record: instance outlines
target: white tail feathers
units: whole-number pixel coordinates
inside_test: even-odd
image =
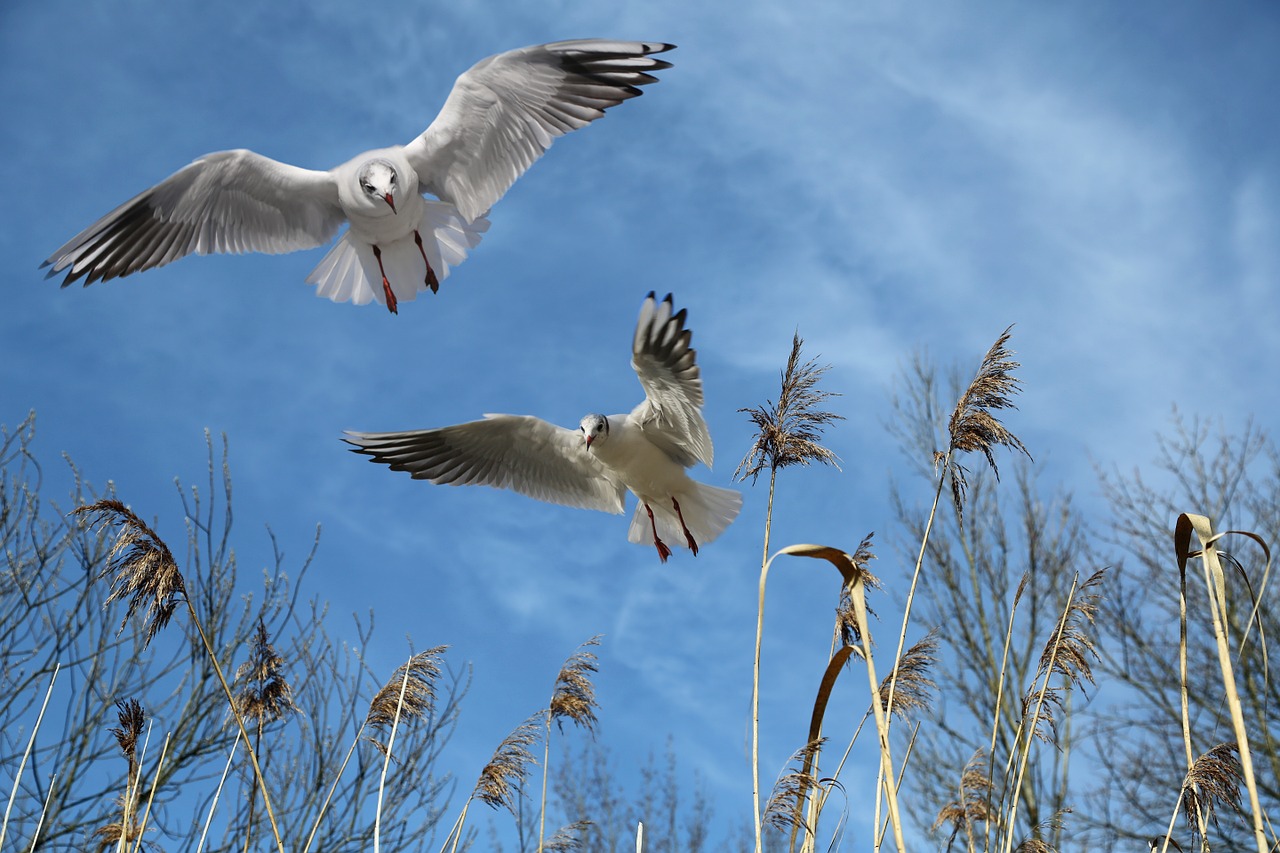
[[[468,224],[451,204],[427,200],[418,231],[424,242],[420,252],[412,234],[392,243],[379,245],[382,256],[382,268],[398,301],[414,300],[418,292],[428,289],[423,252],[440,282],[449,276],[451,268],[466,259],[468,251],[478,245],[490,222],[482,216]],[[348,230],[308,276],[307,282],[316,285],[316,294],[336,302],[350,301],[359,306],[371,302],[385,303],[378,261],[370,244],[354,238]]]
[[[715,540],[736,518],[742,506],[741,492],[692,482],[693,491],[683,492],[674,496],[680,506],[680,514],[699,547]],[[650,503],[659,536],[668,546],[688,547],[674,506],[668,501]],[[628,540],[633,543],[653,545],[654,541],[652,529],[644,502],[639,502],[629,527]]]

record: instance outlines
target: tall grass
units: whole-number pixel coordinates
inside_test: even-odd
[[[778,473],[791,465],[836,465],[838,459],[822,444],[824,430],[841,418],[823,408],[833,394],[818,387],[827,369],[803,357],[801,337],[794,336],[776,403],[745,409],[758,433],[735,475],[754,482],[767,470],[769,482],[758,590],[751,698],[752,832],[757,853],[776,841],[777,849],[814,853],[821,847],[908,851],[912,824],[972,853],[1044,853],[1072,819],[1069,809],[1030,814],[1035,763],[1063,747],[1060,731],[1071,724],[1071,696],[1094,686],[1096,620],[1109,575],[1103,570],[1072,577],[1051,625],[1038,629],[1035,662],[1016,677],[1010,664],[1027,576],[1003,607],[991,717],[980,747],[958,768],[948,802],[915,803],[905,793],[918,731],[929,725],[938,689],[932,672],[946,655],[949,625],[925,632],[913,621],[913,608],[929,570],[930,543],[945,493],[959,518],[970,512],[968,459],[977,454],[998,480],[997,451],[1031,455],[1001,419],[1021,391],[1007,328],[987,351],[941,427],[947,442],[930,457],[934,479],[920,539],[902,559],[900,577],[908,577],[896,635],[882,630],[871,609],[884,585],[869,567],[875,558],[870,534],[850,550],[816,543],[771,548]],[[272,723],[295,713],[286,659],[277,652],[262,621],[248,648],[248,659],[229,680],[177,561],[158,534],[120,500],[104,499],[79,507],[73,514],[115,534],[100,581],[109,585],[108,603],[124,609],[123,623],[138,620],[147,646],[178,622],[215,673],[237,735],[203,824],[206,834],[240,743],[251,764],[253,789],[240,847],[249,851],[259,798],[275,850],[314,850],[345,770],[363,743],[382,756],[371,838],[374,852],[394,845],[383,840],[384,794],[401,737],[433,716],[446,646],[412,654],[374,695],[339,768],[323,784],[328,793],[308,822],[309,832],[292,837],[282,827],[264,768]],[[1182,737],[1187,774],[1169,784],[1171,818],[1153,849],[1182,849],[1179,833],[1210,849],[1210,828],[1227,813],[1247,821],[1257,853],[1275,853],[1280,842],[1260,799],[1253,749],[1264,732],[1252,731],[1236,679],[1237,658],[1249,642],[1260,646],[1265,667],[1267,642],[1259,617],[1270,576],[1270,544],[1256,532],[1216,531],[1208,517],[1185,512],[1175,520],[1173,558],[1179,569]],[[764,615],[772,569],[781,556],[781,565],[816,567],[831,581],[835,614],[825,665],[812,673],[814,688],[808,726],[766,797],[760,790],[760,695],[768,673],[763,669]],[[536,841],[537,852],[579,849],[586,829],[581,821],[547,834],[552,727],[570,723],[595,736],[598,719],[594,684],[599,636],[582,644],[559,668],[548,704],[518,724],[486,762],[439,848],[442,853],[458,853],[477,842],[467,816],[474,801],[516,814],[543,748]],[[96,833],[104,849],[144,850],[170,742],[166,733],[155,758],[147,758],[147,716],[139,700],[120,698],[114,736],[127,766],[112,820]],[[1212,631],[1231,740],[1198,744],[1189,710],[1188,637],[1196,630]],[[855,673],[859,718],[833,714],[835,689],[845,673]],[[1221,544],[1229,537],[1243,539],[1262,554],[1263,570],[1250,574]],[[1196,567],[1203,574],[1205,613],[1193,613],[1189,588]],[[851,839],[850,803],[872,816],[864,838]],[[852,759],[862,733],[874,732],[873,759],[860,767]],[[23,756],[0,830],[1,853],[26,760]],[[1251,615],[1241,636],[1231,637],[1227,615],[1244,607]],[[1236,601],[1232,572],[1244,578],[1248,602]],[[634,849],[645,849],[644,823],[637,823]],[[43,706],[30,735],[29,753],[44,715]]]
[[[756,820],[756,850],[764,850],[764,829],[771,827],[788,835],[787,850],[816,851],[825,824],[833,850],[847,840],[845,813],[823,820],[830,793],[854,783],[840,778],[863,725],[858,723],[832,776],[817,771],[832,736],[823,730],[835,681],[852,667],[863,667],[870,702],[862,721],[874,720],[876,766],[860,768],[862,776],[874,776],[874,823],[861,848],[878,850],[889,841],[898,852],[909,849],[904,817],[909,810],[918,822],[926,806],[901,800],[901,785],[911,772],[910,759],[916,728],[904,738],[891,737],[892,719],[929,711],[933,682],[928,670],[937,662],[932,635],[906,650],[919,584],[930,568],[926,559],[941,497],[948,488],[957,517],[963,518],[970,486],[964,457],[977,453],[999,479],[995,450],[1002,448],[1030,457],[1026,447],[999,419],[1001,411],[1012,409],[1020,387],[1006,329],[989,349],[946,420],[947,445],[932,454],[935,487],[906,593],[892,666],[882,679],[866,601],[879,582],[867,570],[870,536],[851,552],[818,544],[791,545],[766,553],[761,565],[752,695],[753,773],[758,778],[758,739],[763,613],[771,568],[778,557],[819,558],[838,570],[838,618],[827,666],[819,674],[809,729]],[[1002,647],[992,650],[1001,667],[993,686],[989,744],[957,769],[953,800],[938,806],[931,831],[949,830],[942,840],[949,851],[956,842],[972,853],[1040,853],[1056,849],[1047,839],[1061,837],[1072,816],[1068,807],[1028,824],[1021,809],[1032,795],[1028,771],[1048,750],[1066,764],[1070,759],[1059,732],[1071,726],[1071,695],[1094,685],[1098,604],[1106,592],[1107,570],[1097,570],[1082,579],[1078,573],[1067,588],[1057,617],[1042,637],[1037,667],[1026,685],[1012,683],[1009,662],[1026,576],[1008,603]],[[1187,832],[1209,851],[1207,825],[1216,818],[1215,805],[1236,808],[1244,800],[1258,853],[1280,849],[1280,841],[1260,805],[1251,758],[1250,736],[1232,672],[1232,657],[1241,653],[1255,623],[1254,641],[1265,647],[1261,620],[1253,619],[1234,643],[1226,631],[1228,606],[1223,564],[1240,569],[1238,561],[1221,559],[1216,544],[1222,537],[1200,516],[1182,515],[1176,525],[1176,556],[1184,583],[1182,636],[1184,732],[1188,768],[1186,780],[1170,789],[1177,792],[1174,816],[1164,837],[1152,840],[1152,848],[1164,850],[1174,842],[1179,808],[1185,817]],[[1199,754],[1194,749],[1187,709],[1186,636],[1186,565],[1195,557],[1203,564],[1210,626],[1216,639],[1224,702],[1236,739]],[[1270,574],[1270,552],[1262,536],[1242,534],[1262,550],[1265,565],[1260,575],[1245,580],[1251,599],[1244,605],[1257,615]],[[750,410],[761,432],[752,453],[760,454],[779,427],[763,416],[769,408]],[[1017,714],[1009,724],[1001,716],[1009,695],[1016,698]],[[766,543],[772,533],[772,479],[765,531]],[[938,638],[945,649],[946,627]],[[1193,533],[1201,547],[1192,549]]]

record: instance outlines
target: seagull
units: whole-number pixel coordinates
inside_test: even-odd
[[[350,227],[306,279],[321,297],[363,305],[375,300],[397,314],[397,304],[439,284],[474,249],[489,226],[486,214],[521,174],[550,147],[554,139],[600,118],[606,109],[643,93],[639,87],[657,81],[652,73],[672,66],[651,56],[674,48],[666,43],[590,39],[529,46],[485,58],[458,77],[437,118],[410,144],[367,151],[326,172],[299,168],[244,149],[209,153],[123,204],[72,238],[44,262],[50,278],[67,270],[63,288],[83,277],[85,285],[161,266],[190,254],[262,252],[276,254],[323,246],[347,223]]]
[[[417,478],[448,485],[484,485],[508,489],[546,502],[623,514],[627,490],[639,499],[628,533],[629,542],[654,545],[663,563],[672,554],[668,539],[698,555],[699,547],[716,539],[739,514],[743,498],[738,491],[694,482],[685,471],[700,461],[711,468],[714,450],[701,410],[703,400],[702,384],[684,308],[674,314],[671,294],[659,303],[651,291],[642,305],[632,345],[632,363],[646,398],[628,414],[583,416],[576,431],[528,415],[486,414],[484,419],[436,429],[381,433],[347,432],[345,439],[356,452]]]

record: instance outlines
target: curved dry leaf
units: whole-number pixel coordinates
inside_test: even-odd
[[[839,570],[846,585],[851,585],[857,577],[858,568],[848,553],[837,548],[812,544],[798,544],[784,547],[778,551],[776,555],[785,555],[825,559]]]

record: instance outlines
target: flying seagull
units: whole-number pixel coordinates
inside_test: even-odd
[[[622,514],[627,490],[639,500],[628,534],[629,542],[654,545],[663,563],[671,555],[668,539],[698,554],[700,545],[714,541],[738,515],[743,501],[739,492],[694,482],[684,470],[700,461],[710,467],[713,459],[712,443],[702,413],[703,391],[695,350],[690,347],[691,331],[685,329],[686,311],[673,312],[672,295],[658,303],[652,291],[642,305],[632,347],[632,363],[646,396],[629,414],[587,414],[573,431],[530,416],[487,414],[484,419],[437,429],[383,433],[347,432],[345,440],[374,461],[440,485],[484,485],[509,489],[543,501]]]
[[[332,239],[344,222],[351,226],[307,278],[321,297],[364,304],[375,300],[397,314],[397,303],[429,288],[434,291],[488,229],[487,211],[556,138],[600,118],[608,108],[641,94],[640,87],[657,81],[651,72],[669,68],[671,63],[651,57],[675,46],[657,42],[573,40],[516,49],[484,59],[458,77],[439,114],[425,131],[407,145],[367,151],[328,171],[304,170],[243,149],[209,153],[104,216],[66,243],[44,262],[50,277],[67,271],[63,287],[83,277],[85,285],[161,266],[190,254],[261,252],[275,254],[322,246]]]

